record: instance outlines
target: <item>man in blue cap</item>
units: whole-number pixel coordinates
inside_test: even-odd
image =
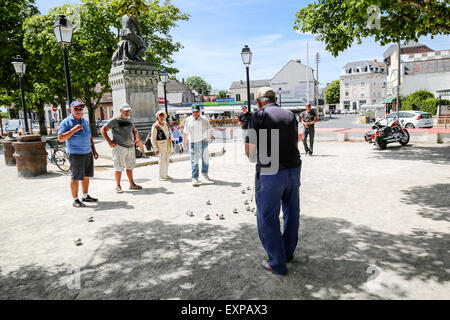
[[[189,135],[190,145],[190,155],[192,170],[192,186],[199,186],[199,159],[202,158],[202,167],[201,171],[205,181],[212,182],[208,175],[209,167],[209,156],[208,145],[209,143],[208,138],[209,136],[212,142],[214,140],[213,129],[206,117],[200,115],[200,106],[197,104],[192,104],[192,115],[187,118],[185,124],[183,138],[183,144],[184,148],[187,148],[187,138]]]
[[[99,200],[88,195],[89,182],[89,178],[93,177],[94,169],[94,158],[98,160],[98,154],[96,151],[94,142],[91,133],[89,123],[82,117],[84,105],[78,101],[73,101],[70,105],[70,110],[71,114],[61,122],[58,132],[58,141],[62,142],[66,141],[66,149],[69,155],[69,159],[71,166],[71,179],[70,186],[73,198],[73,206],[78,208],[86,206],[83,202],[96,202]],[[82,189],[82,201],[80,201],[78,197],[79,181],[81,181]]]
[[[257,223],[259,237],[268,256],[268,260],[264,259],[261,265],[266,269],[284,276],[287,272],[286,263],[292,260],[298,239],[300,212],[300,198],[299,194],[301,161],[298,146],[298,123],[291,111],[281,108],[277,105],[275,92],[269,87],[263,87],[258,90],[255,99],[259,109],[254,112],[248,126],[248,134],[246,138],[246,154],[252,162],[256,162],[255,188],[255,199],[257,207]],[[282,206],[284,223],[283,234],[280,230],[279,214]]]

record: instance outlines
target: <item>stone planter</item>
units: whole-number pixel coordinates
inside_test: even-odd
[[[47,153],[45,148],[46,142],[42,142],[40,135],[26,135],[18,138],[18,141],[12,144],[15,150],[14,155],[13,155],[16,160],[16,164],[18,172],[18,177],[33,177],[47,173]]]

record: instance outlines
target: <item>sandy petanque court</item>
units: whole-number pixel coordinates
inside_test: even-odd
[[[241,188],[253,187],[254,166],[244,158],[242,144],[225,143],[226,154],[210,159],[210,176],[216,183],[191,187],[190,161],[171,163],[168,169],[173,181],[159,181],[157,165],[135,168],[136,182],[143,186],[144,190],[128,191],[127,180],[122,181],[125,194],[115,194],[113,168],[97,168],[90,186],[90,194],[101,201],[83,208],[73,208],[69,188],[69,176],[61,174],[49,163],[49,174],[31,179],[18,179],[16,167],[5,167],[3,154],[0,161],[1,191],[0,196],[0,299],[450,299],[450,144],[414,144],[401,148],[391,144],[386,151],[379,151],[364,143],[317,142],[314,157],[305,157],[302,146],[301,224],[295,260],[288,265],[288,276],[281,277],[264,270],[259,264],[265,253],[257,235],[256,218],[251,211],[245,211],[244,199],[251,200],[252,190],[241,193]],[[74,238],[81,238],[83,245],[74,245]],[[191,218],[184,213],[189,209],[195,213]],[[222,221],[215,214],[225,214]],[[212,220],[203,219],[208,213]],[[94,222],[86,221],[92,215]]]

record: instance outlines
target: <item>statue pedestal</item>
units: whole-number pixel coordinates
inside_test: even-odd
[[[155,67],[149,63],[144,62],[128,61],[112,67],[109,76],[109,81],[112,91],[113,108],[114,116],[120,115],[120,104],[127,103],[132,107],[131,118],[135,125],[139,127],[145,127],[149,126],[156,121],[155,115],[159,108],[158,104],[157,87],[159,79],[158,73]]]

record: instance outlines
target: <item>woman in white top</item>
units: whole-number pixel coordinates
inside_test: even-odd
[[[161,181],[173,179],[168,175],[168,167],[173,147],[172,142],[172,134],[168,124],[165,120],[167,116],[165,111],[161,110],[156,113],[156,117],[157,121],[153,124],[151,134],[151,141],[154,149],[156,153],[159,157],[159,165],[160,179]]]

